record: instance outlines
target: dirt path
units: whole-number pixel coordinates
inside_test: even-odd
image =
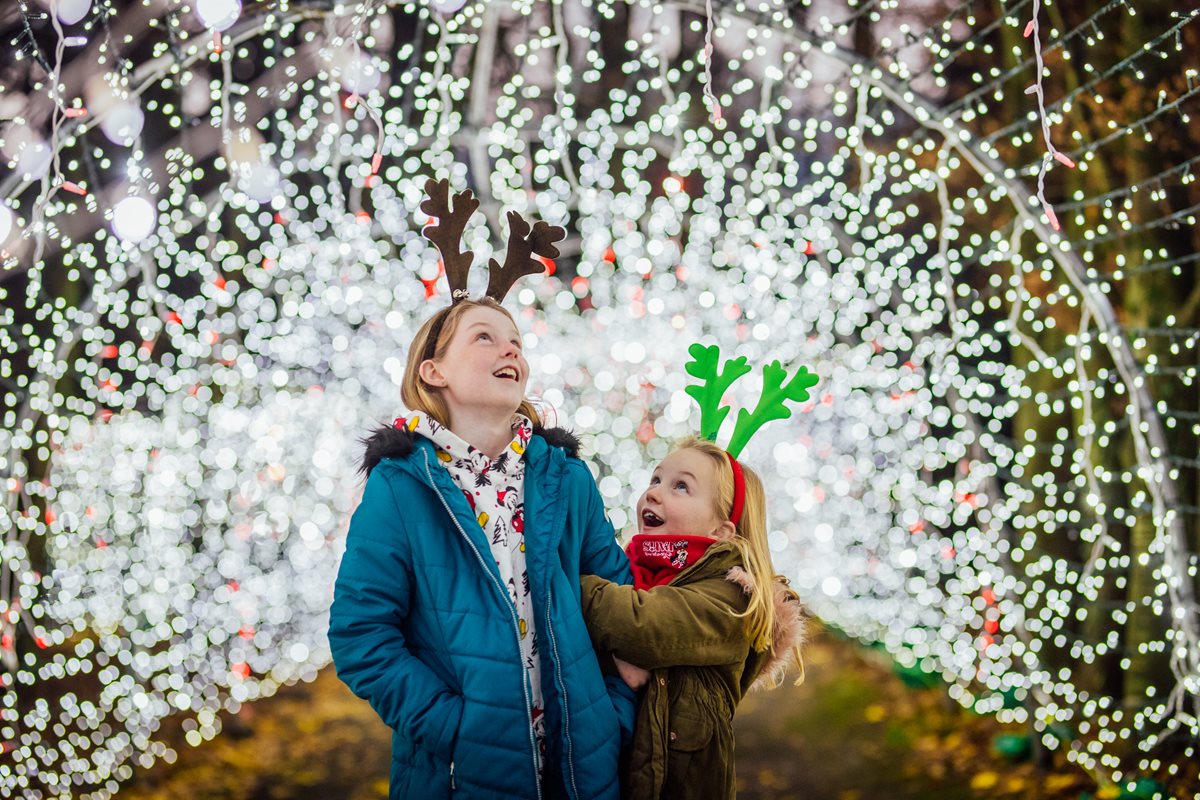
[[[1089,782],[1067,766],[1058,773],[1038,773],[1030,763],[1010,764],[989,749],[1000,729],[993,721],[963,711],[946,698],[944,690],[913,689],[905,685],[882,660],[848,642],[821,635],[807,650],[808,678],[804,684],[750,695],[739,710],[737,724],[739,795],[744,800],[963,800],[968,798],[1077,799]],[[224,733],[198,748],[183,747],[175,764],[162,763],[140,772],[119,796],[123,800],[366,800],[386,797],[390,734],[365,703],[354,698],[328,669],[313,683],[288,688],[226,720]]]

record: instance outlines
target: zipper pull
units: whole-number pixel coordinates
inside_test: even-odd
[[[456,784],[454,775],[455,767],[454,763],[455,762],[451,761],[449,770],[450,774],[450,788],[454,791],[456,788]]]

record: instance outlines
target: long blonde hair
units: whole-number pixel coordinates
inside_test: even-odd
[[[473,308],[484,307],[500,311],[515,324],[513,317],[504,307],[491,298],[485,296],[476,300],[470,299],[462,300],[436,313],[422,324],[409,347],[406,365],[401,387],[402,402],[411,410],[424,412],[440,424],[448,426],[450,418],[449,411],[439,389],[426,384],[419,374],[420,365],[425,360],[435,326],[440,325],[432,350],[431,358],[439,361],[445,358],[448,347],[465,313]],[[540,426],[541,420],[537,410],[526,397],[516,411],[529,418],[534,426]]]
[[[738,550],[745,568],[751,575],[753,583],[748,606],[742,616],[746,617],[747,634],[754,649],[760,653],[771,646],[777,622],[774,601],[775,585],[777,578],[770,556],[765,496],[762,482],[756,472],[739,460],[745,485],[745,494],[741,518],[736,525],[736,534],[731,542]],[[698,438],[691,438],[678,445],[677,450],[692,450],[706,456],[713,465],[717,479],[714,511],[718,519],[729,519],[734,497],[734,475],[726,451],[711,441]],[[803,671],[800,649],[797,645],[788,656],[801,671],[802,681]]]

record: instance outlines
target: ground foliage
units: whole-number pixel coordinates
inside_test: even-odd
[[[1031,753],[1024,727],[999,725],[993,717],[976,715],[948,699],[943,686],[897,670],[881,651],[863,647],[824,630],[806,650],[807,680],[801,685],[750,694],[740,707],[736,724],[739,796],[745,800],[959,800],[1087,800],[1091,798],[1150,798],[1146,779],[1138,792],[1098,786],[1059,754]],[[295,685],[226,717],[223,735],[196,748],[179,745],[179,759],[139,772],[120,794],[122,800],[360,800],[386,797],[390,734],[365,703],[353,697],[328,668],[312,683]],[[1168,796],[1181,797],[1197,787],[1176,782]]]

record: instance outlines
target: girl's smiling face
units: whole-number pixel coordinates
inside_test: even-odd
[[[736,533],[733,524],[723,515],[718,513],[717,472],[710,458],[698,451],[684,448],[674,451],[665,458],[652,473],[649,486],[639,499],[637,505],[638,533],[643,534],[686,535],[725,539],[731,538]]]
[[[475,307],[467,311],[459,321],[442,360],[427,359],[420,366],[420,377],[430,386],[439,389],[452,418],[474,413],[515,413],[524,399],[529,370],[528,363],[523,355],[520,336],[511,319],[501,311],[486,307]]]

